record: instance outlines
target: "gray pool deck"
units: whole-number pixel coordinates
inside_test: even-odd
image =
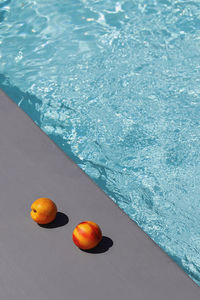
[[[200,300],[200,289],[168,256],[95,185],[43,132],[32,122],[30,118],[9,99],[1,90],[0,93],[0,234],[0,300],[103,300]],[[79,222],[88,219],[96,221],[101,226],[104,237],[104,241],[94,254],[81,251],[73,245],[71,237],[73,229]],[[60,213],[56,221],[50,228],[40,227],[30,219],[29,214],[31,203],[37,198],[43,196],[50,197],[56,202]]]

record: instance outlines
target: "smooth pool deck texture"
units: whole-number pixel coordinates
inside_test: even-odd
[[[0,90],[0,235],[0,263],[1,267],[0,278],[0,295],[3,300],[101,300],[147,300],[200,300],[200,289],[161,249],[92,182],[89,177],[80,170],[31,120],[28,116]],[[71,236],[74,227],[80,222],[88,219],[96,221],[102,228],[105,244],[101,245],[96,253],[88,253],[81,251],[73,245]],[[49,228],[40,227],[30,219],[29,214],[31,203],[40,196],[51,197],[56,203],[61,214],[55,223]]]

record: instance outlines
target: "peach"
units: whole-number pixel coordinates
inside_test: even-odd
[[[32,218],[36,223],[41,224],[47,224],[51,222],[56,218],[57,210],[56,204],[50,199],[46,198],[40,198],[38,199],[32,203],[31,210],[30,214]]]
[[[73,241],[76,246],[83,250],[88,250],[92,249],[98,245],[102,239],[102,233],[100,227],[94,222],[90,221],[86,221],[77,225],[74,230],[72,236]]]

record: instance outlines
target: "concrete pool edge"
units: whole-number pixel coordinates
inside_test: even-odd
[[[82,171],[24,114],[5,94],[1,92],[0,114],[2,140],[5,144],[10,145],[9,150],[5,147],[1,156],[3,163],[1,182],[5,182],[4,174],[8,174],[11,183],[15,186],[15,198],[21,198],[20,194],[30,194],[30,202],[32,198],[31,192],[38,193],[46,187],[52,197],[65,199],[65,187],[70,191],[70,197],[75,201],[61,204],[67,211],[70,206],[70,223],[74,226],[80,219],[92,215],[103,227],[103,231],[113,240],[114,244],[108,252],[99,256],[95,260],[78,252],[68,245],[69,256],[76,257],[79,262],[80,274],[77,274],[77,278],[83,273],[82,264],[83,257],[91,267],[91,261],[99,271],[96,276],[91,269],[93,275],[94,287],[96,279],[102,279],[108,299],[119,299],[123,296],[127,300],[134,292],[136,299],[151,299],[189,299],[199,299],[200,292],[198,287],[138,226],[101,191],[86,174]],[[101,299],[104,295],[102,290],[97,288],[91,291],[85,291],[81,298],[77,297],[79,288],[88,286],[87,280],[84,279],[76,293],[71,295],[70,299]],[[16,210],[20,215],[19,226],[28,226],[29,235],[35,227],[28,219],[24,219],[15,202]],[[15,218],[10,223],[7,229],[9,234],[17,223]],[[62,296],[66,287],[57,283],[56,286]],[[5,205],[5,211],[9,209],[13,198],[9,197]],[[19,181],[13,182],[19,173],[22,177],[26,184]],[[123,281],[121,295],[116,287]],[[9,259],[9,253],[4,248],[3,255]],[[6,198],[6,183],[1,189]],[[69,267],[70,257],[62,262]],[[27,270],[21,273],[22,279],[25,274],[31,277]],[[23,242],[26,237],[26,232],[19,237]],[[15,168],[10,169],[10,160],[14,163]],[[65,241],[58,240],[62,246],[66,246]],[[15,155],[20,155],[20,161],[16,161]],[[103,265],[106,259],[110,269]],[[5,231],[5,244],[9,242]],[[94,298],[90,298],[98,291],[99,295]],[[25,197],[21,205],[26,206]],[[5,266],[5,277],[9,273]],[[23,288],[26,295],[28,286]],[[72,274],[74,272],[73,266],[70,265]],[[19,263],[15,261],[16,271]],[[48,170],[48,179],[44,177]],[[43,252],[47,247],[43,244]],[[69,182],[65,181],[62,177],[67,178]],[[8,194],[14,192],[11,188]],[[30,251],[35,252],[34,246]],[[12,247],[16,248],[15,242]],[[26,167],[31,166],[31,170]],[[80,202],[81,197],[83,202]]]
[[[118,203],[118,199],[117,194],[112,192],[112,190],[107,188],[106,181],[104,181],[91,177],[91,174],[87,174],[84,170],[84,161],[81,161],[77,155],[75,155],[71,148],[70,144],[69,144],[61,138],[58,139],[56,134],[52,135],[48,132],[46,132],[41,120],[41,116],[39,112],[35,106],[37,105],[41,106],[42,102],[40,99],[33,95],[28,92],[21,91],[18,87],[11,84],[8,77],[7,78],[4,74],[0,74],[0,87],[5,93],[7,95],[22,109],[39,128],[41,131],[49,137],[51,141],[55,143],[64,153],[66,155],[87,175],[92,182],[96,184],[98,188],[105,192],[108,197],[113,200],[113,202],[119,206],[122,211],[130,218],[130,220],[135,222],[134,218],[132,218],[125,208],[121,206],[121,202]],[[171,257],[188,276],[193,279],[198,286],[199,282],[198,279],[195,280],[196,277],[195,270],[193,272],[185,266],[183,262],[175,253],[171,252],[167,249],[165,244],[161,244],[152,238],[149,234],[142,226],[138,225],[148,237],[154,241],[165,253]]]

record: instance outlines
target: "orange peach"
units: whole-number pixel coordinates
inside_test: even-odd
[[[72,237],[74,244],[78,247],[83,250],[88,250],[92,249],[97,246],[102,239],[102,233],[100,227],[95,223],[91,221],[85,221],[76,226],[73,232]]]
[[[31,207],[31,211],[30,214],[32,218],[36,223],[41,224],[47,224],[51,222],[56,218],[57,210],[56,204],[50,199],[46,198],[40,198],[33,202],[33,203]]]

